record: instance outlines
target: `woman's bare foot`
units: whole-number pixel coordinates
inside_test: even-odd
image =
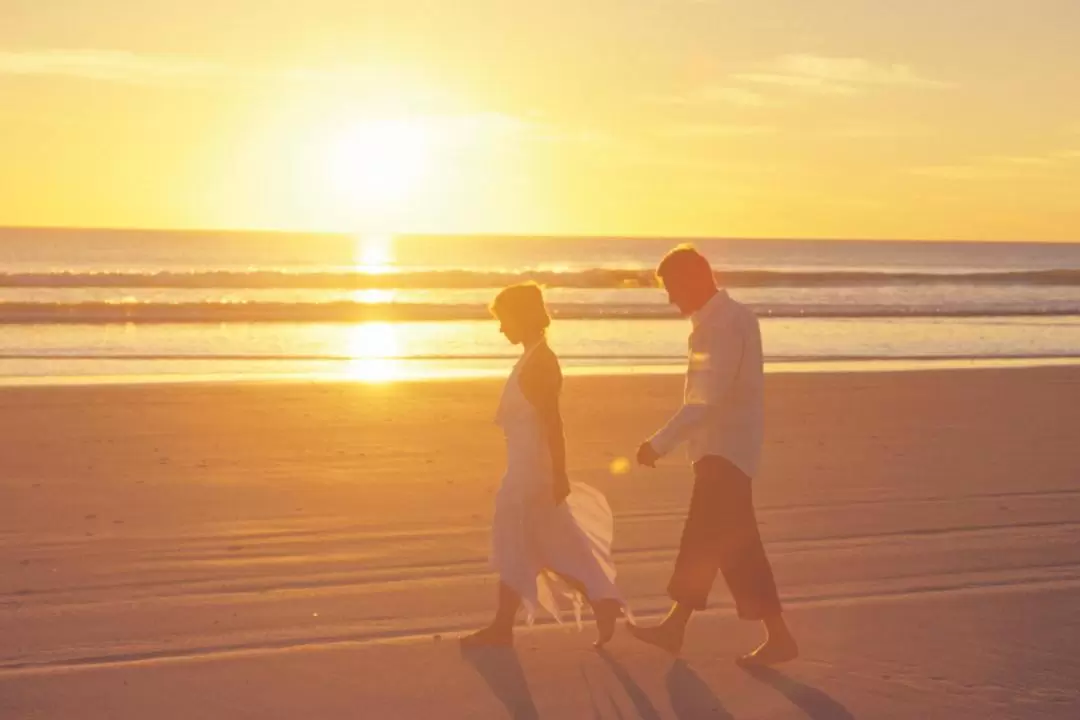
[[[760,646],[752,652],[735,659],[738,665],[745,668],[764,667],[791,661],[798,657],[799,651],[796,643],[791,634],[787,633],[782,635],[771,636]]]
[[[634,637],[644,642],[660,648],[676,656],[680,655],[685,633],[685,624],[666,621],[657,626],[648,628],[641,627],[628,622],[628,629]]]
[[[460,642],[462,647],[469,648],[498,647],[510,647],[513,643],[513,635],[512,628],[507,628],[493,625],[461,638]]]
[[[614,634],[617,620],[624,615],[623,605],[618,601],[613,599],[605,599],[597,602],[593,608],[598,632],[598,638],[594,645],[598,649],[607,644],[612,638]]]

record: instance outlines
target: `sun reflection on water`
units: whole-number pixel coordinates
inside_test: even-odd
[[[350,300],[357,303],[368,304],[381,304],[393,302],[397,294],[395,290],[387,289],[365,289],[363,290],[356,290],[349,293]]]
[[[394,271],[394,238],[390,235],[364,235],[357,238],[354,253],[355,269],[359,272],[370,274],[386,274]]]
[[[401,379],[403,372],[402,363],[400,359],[401,344],[397,326],[393,323],[379,322],[358,324],[350,328],[347,343],[347,352],[351,358],[348,362],[345,374],[349,379],[375,383],[383,383]]]

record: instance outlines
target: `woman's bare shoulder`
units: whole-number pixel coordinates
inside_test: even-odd
[[[542,343],[532,353],[522,370],[522,381],[541,386],[561,385],[562,375],[559,359],[552,349],[546,343]]]

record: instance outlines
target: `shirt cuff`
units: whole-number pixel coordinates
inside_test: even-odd
[[[656,453],[662,457],[667,455],[675,448],[675,443],[672,438],[674,434],[670,428],[665,427],[648,439],[648,443]]]

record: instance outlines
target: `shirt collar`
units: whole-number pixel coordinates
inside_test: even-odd
[[[691,321],[694,328],[698,327],[719,312],[727,305],[729,298],[728,293],[723,289],[718,289],[717,293],[698,310],[691,315]]]

